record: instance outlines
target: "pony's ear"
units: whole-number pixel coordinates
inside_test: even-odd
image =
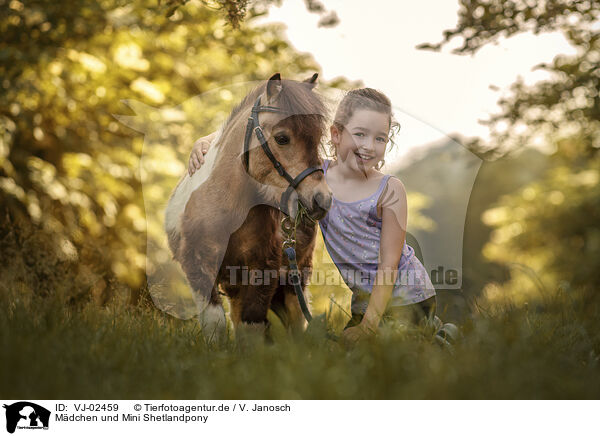
[[[304,79],[304,83],[307,83],[309,86],[311,90],[316,86],[317,79],[318,77],[318,73],[314,73],[313,76],[305,80]]]
[[[281,78],[280,73],[275,73],[269,80],[267,84],[267,99],[269,105],[276,101],[282,89]]]

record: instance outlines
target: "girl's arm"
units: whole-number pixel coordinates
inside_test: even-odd
[[[188,166],[188,172],[191,177],[198,168],[204,163],[204,154],[206,154],[210,145],[216,136],[217,132],[216,131],[208,135],[199,139],[195,142],[190,155]]]
[[[376,283],[374,284],[366,312],[361,323],[363,328],[370,330],[376,330],[389,301],[397,278],[399,264],[405,242],[407,221],[407,199],[405,187],[400,180],[394,177],[389,177],[387,193],[382,202],[382,223],[379,262]]]

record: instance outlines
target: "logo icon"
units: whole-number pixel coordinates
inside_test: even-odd
[[[23,429],[48,429],[50,415],[50,411],[43,407],[31,402],[22,401],[7,405],[2,405],[6,410],[6,428],[9,433],[14,433],[16,428]]]

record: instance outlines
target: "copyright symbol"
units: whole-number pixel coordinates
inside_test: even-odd
[[[135,404],[134,406],[134,410],[137,411],[141,411],[142,407],[140,404]]]

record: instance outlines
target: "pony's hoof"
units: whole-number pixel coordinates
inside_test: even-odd
[[[444,323],[442,327],[438,331],[435,335],[452,344],[455,344],[457,340],[458,340],[460,336],[460,332],[458,328],[455,324],[449,323]]]
[[[200,324],[202,335],[206,343],[223,342],[227,337],[227,323],[223,307],[214,305],[208,305],[198,316],[198,320]]]
[[[435,336],[435,342],[443,348],[447,350],[452,354],[454,353],[454,348],[453,344],[452,344],[441,336],[437,334]]]

